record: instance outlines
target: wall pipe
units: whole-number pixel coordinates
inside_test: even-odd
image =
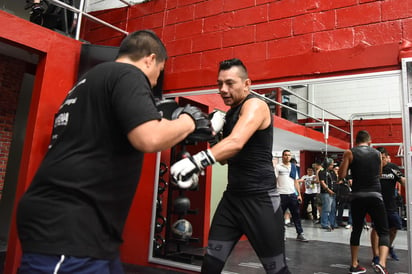
[[[353,120],[356,118],[361,117],[359,118],[367,116],[368,117],[378,116],[393,115],[400,115],[401,117],[401,112],[399,111],[395,111],[393,112],[380,112],[362,113],[355,113],[351,115],[349,120],[350,122],[350,131],[351,149],[354,145],[353,136]]]

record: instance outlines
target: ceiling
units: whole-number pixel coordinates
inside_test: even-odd
[[[275,127],[274,132],[273,151],[283,151],[284,149],[288,149],[292,151],[298,151],[302,150],[311,151],[316,151],[339,152],[343,152],[344,149],[331,145],[326,146],[325,142],[321,142],[292,132],[280,129]]]

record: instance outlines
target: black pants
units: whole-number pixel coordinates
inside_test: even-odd
[[[316,220],[317,218],[317,210],[316,199],[317,193],[314,193],[310,194],[304,193],[303,204],[303,213],[302,217],[306,219],[308,214],[307,210],[309,203],[311,206],[311,210],[312,208],[311,214],[313,218],[313,220]]]
[[[350,240],[350,244],[354,246],[359,246],[361,234],[363,229],[365,215],[369,214],[374,224],[374,228],[375,228],[379,237],[379,246],[385,245],[389,247],[389,235],[388,222],[385,207],[382,198],[374,197],[360,197],[354,198],[351,202],[352,224],[353,229],[352,230]]]
[[[286,264],[284,249],[284,234],[283,213],[280,206],[280,199],[279,195],[275,190],[271,192],[257,195],[249,196],[244,195],[240,196],[227,192],[225,192],[216,210],[211,226],[209,234],[208,245],[202,267],[202,273],[208,273],[212,274],[221,273],[226,261],[234,247],[242,235],[246,235],[267,273],[290,273]]]
[[[303,233],[303,229],[301,223],[300,214],[299,203],[296,194],[281,194],[281,203],[282,211],[285,212],[287,208],[290,211],[292,219],[294,223],[297,234],[299,234]]]

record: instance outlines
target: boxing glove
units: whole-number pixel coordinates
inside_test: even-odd
[[[186,139],[193,142],[200,141],[206,141],[213,138],[214,133],[211,122],[206,114],[204,113],[198,108],[189,104],[184,107],[180,107],[175,110],[172,115],[172,119],[177,119],[180,115],[184,113],[190,115],[193,120],[194,120],[195,124],[195,129]]]
[[[194,156],[189,155],[173,164],[170,170],[172,176],[175,181],[179,187],[184,188],[189,188],[192,184],[188,182],[192,179],[193,181],[193,175],[196,174],[196,175],[206,167],[215,163],[216,161],[210,150],[205,150],[193,155]]]
[[[225,113],[220,111],[212,111],[214,112],[210,113],[208,118],[210,119],[213,130],[215,134],[217,134],[222,130],[225,123]]]

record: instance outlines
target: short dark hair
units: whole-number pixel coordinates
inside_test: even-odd
[[[366,130],[361,130],[357,133],[356,138],[356,144],[367,142],[368,142],[372,139],[371,138],[369,134]]]
[[[283,156],[285,152],[290,152],[290,150],[286,149],[282,151],[282,156]]]
[[[388,151],[383,147],[378,147],[376,148],[381,154],[388,155],[389,155]]]
[[[322,163],[323,168],[327,169],[332,163],[334,163],[333,159],[332,158],[328,158],[328,157],[324,159],[323,164]]]
[[[166,49],[163,43],[157,35],[153,31],[149,30],[140,30],[131,33],[125,37],[123,41],[121,42],[117,58],[127,56],[133,61],[137,61],[144,57],[148,56],[152,53],[156,55],[156,62],[163,62],[168,58]]]
[[[220,62],[219,65],[219,72],[223,70],[228,70],[233,67],[239,67],[241,72],[239,76],[243,79],[247,79],[248,78],[248,74],[246,66],[243,63],[240,59],[236,58],[232,58],[232,59],[225,60]]]

